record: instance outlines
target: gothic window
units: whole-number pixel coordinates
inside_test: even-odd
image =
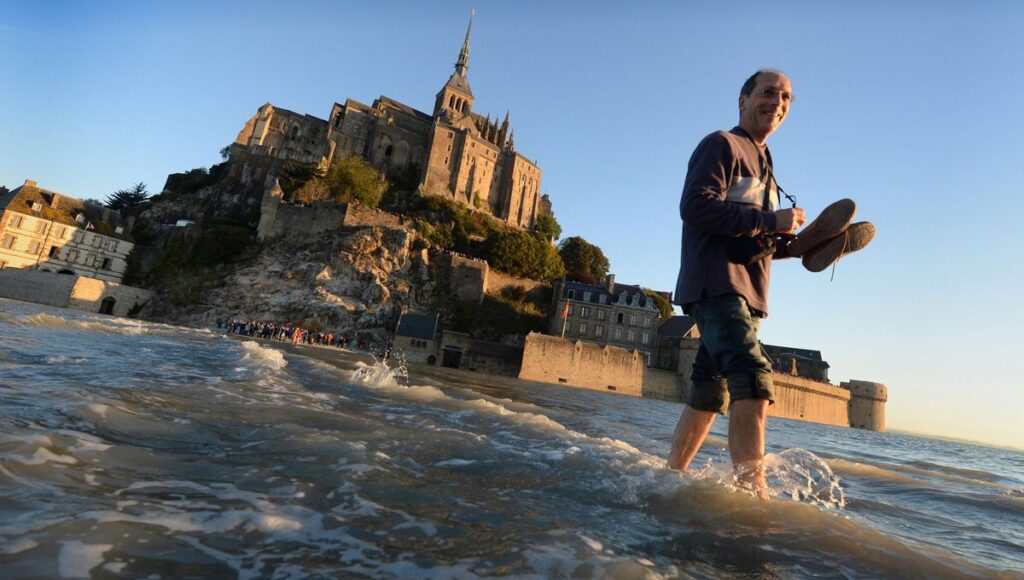
[[[452,95],[449,100],[449,108],[454,108],[455,106],[455,97],[456,96]]]

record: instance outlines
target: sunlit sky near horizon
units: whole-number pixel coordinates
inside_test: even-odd
[[[471,8],[475,8],[469,74],[477,113],[511,117],[517,148],[544,170],[543,183],[566,236],[579,235],[603,248],[619,281],[672,291],[677,273],[680,224],[677,205],[689,154],[705,134],[737,123],[736,95],[744,78],[759,67],[779,68],[789,75],[797,97],[785,125],[769,140],[779,181],[812,216],[837,198],[852,197],[859,205],[858,219],[874,221],[879,234],[868,248],[841,261],[834,276],[808,273],[795,260],[775,264],[769,314],[760,334],[766,343],[821,350],[833,383],[859,378],[889,385],[888,422],[890,428],[1024,448],[1024,379],[1021,218],[1024,208],[1018,176],[1024,155],[1024,4],[1016,2],[530,2],[460,1],[364,3],[346,2],[0,2],[0,185],[15,188],[27,178],[73,197],[101,199],[140,180],[159,193],[167,174],[219,163],[219,154],[263,102],[326,119],[332,104],[350,98],[369,104],[382,94],[427,112],[454,65]]]

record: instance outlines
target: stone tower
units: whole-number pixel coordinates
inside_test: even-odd
[[[848,411],[849,423],[851,427],[867,429],[881,432],[885,432],[885,404],[887,400],[887,387],[883,384],[866,381],[852,380],[841,383],[842,387],[848,389],[851,393]]]
[[[457,60],[454,71],[446,83],[437,94],[433,114],[434,118],[444,116],[453,121],[471,115],[474,99],[467,76],[469,53],[469,43],[472,24],[472,15],[467,28],[466,36]]]

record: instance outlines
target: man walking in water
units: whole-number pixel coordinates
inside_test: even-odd
[[[691,376],[692,388],[674,432],[667,465],[674,469],[686,470],[708,434],[717,414],[729,411],[729,448],[739,481],[763,498],[768,498],[763,469],[767,407],[773,402],[772,364],[764,355],[757,337],[760,319],[768,314],[767,301],[772,254],[770,242],[775,236],[795,233],[806,220],[800,208],[781,209],[766,139],[786,120],[793,97],[788,77],[775,70],[762,70],[749,77],[739,91],[739,125],[731,130],[712,133],[701,141],[690,159],[679,209],[683,220],[681,264],[674,300],[695,320],[702,338]]]

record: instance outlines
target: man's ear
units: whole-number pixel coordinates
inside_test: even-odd
[[[746,105],[747,97],[743,95],[740,95],[738,101],[738,108],[740,113],[742,113]]]

